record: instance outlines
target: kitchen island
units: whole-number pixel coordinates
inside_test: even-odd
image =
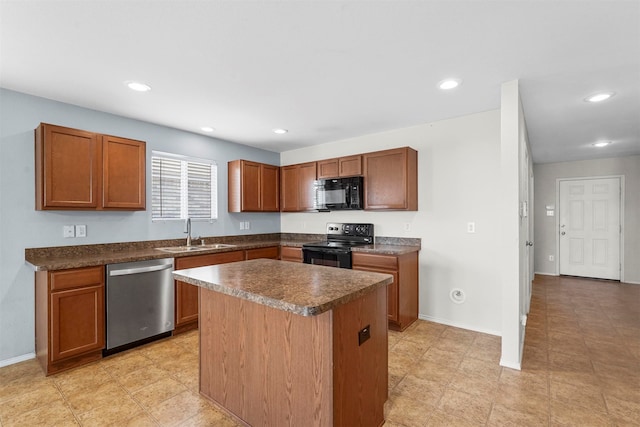
[[[378,426],[384,423],[383,405],[387,398],[388,376],[387,319],[387,287],[392,281],[391,275],[264,259],[253,260],[175,271],[175,279],[199,286],[200,324],[200,393],[247,425],[256,426],[357,426]]]

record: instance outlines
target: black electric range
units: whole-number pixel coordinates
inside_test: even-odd
[[[326,240],[304,244],[302,249],[304,263],[329,266],[352,269],[351,252],[351,248],[355,246],[374,244],[374,225],[363,223],[327,223],[327,235]]]

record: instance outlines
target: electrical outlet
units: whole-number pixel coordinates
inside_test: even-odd
[[[239,228],[240,230],[244,230],[245,228],[245,222],[243,221],[242,220],[239,224]]]
[[[555,259],[554,255],[549,255],[549,256],[548,258],[550,262],[553,262]]]
[[[75,237],[75,227],[72,225],[67,225],[63,226],[63,237],[66,238],[71,238]]]
[[[475,233],[475,222],[468,222],[467,225],[467,233]]]
[[[404,231],[410,231],[411,229],[411,223],[404,223]]]
[[[252,227],[250,227],[250,222],[248,221],[246,221],[245,224],[245,229],[248,230]]]
[[[75,228],[75,233],[76,237],[86,237],[86,225],[76,225]]]

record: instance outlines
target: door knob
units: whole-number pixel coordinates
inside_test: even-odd
[[[567,233],[563,231],[562,230],[561,235],[565,235]]]
[[[526,246],[533,246],[533,241],[527,241],[526,244]]]

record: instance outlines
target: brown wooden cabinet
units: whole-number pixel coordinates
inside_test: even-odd
[[[179,281],[175,281],[175,326],[174,335],[198,327],[198,287],[190,284]],[[185,257],[175,258],[175,267],[176,270],[221,264],[230,262],[241,261],[245,259],[245,255],[244,251],[233,251],[224,253],[212,254],[207,254]]]
[[[302,248],[298,247],[282,246],[280,249],[280,259],[284,261],[289,261],[302,263],[303,259]]]
[[[228,212],[278,212],[280,200],[280,168],[276,166],[244,160],[236,160],[228,162]]]
[[[146,144],[141,141],[102,135],[102,184],[102,207],[110,209],[139,210],[144,210],[146,203],[145,173],[146,157]]]
[[[418,251],[396,256],[392,255],[384,255],[356,252],[352,252],[352,269],[392,274],[395,282],[387,287],[388,297],[388,307],[389,329],[402,331],[417,319],[418,315]]]
[[[281,211],[290,212],[308,211],[314,209],[314,201],[315,197],[314,188],[314,182],[317,178],[317,166],[316,162],[311,162],[307,163],[285,166],[281,168]]]
[[[362,175],[362,155],[355,155],[352,156],[330,159],[317,162],[317,179],[321,179],[341,177],[345,177]]]
[[[81,130],[41,123],[35,132],[36,210],[65,210],[69,209],[82,210],[144,210],[146,205],[145,168],[146,161],[145,142],[99,134]]]
[[[245,259],[248,260],[261,258],[274,259],[279,259],[279,246],[272,246],[269,247],[249,249],[245,251]]]
[[[364,205],[365,210],[403,210],[414,211],[418,209],[417,151],[407,147],[363,154],[363,169],[365,185],[364,196],[365,200]]]
[[[36,352],[37,358],[47,375],[72,368],[103,357],[101,352],[105,345],[105,307],[104,266],[54,271],[36,271],[35,294]]]

